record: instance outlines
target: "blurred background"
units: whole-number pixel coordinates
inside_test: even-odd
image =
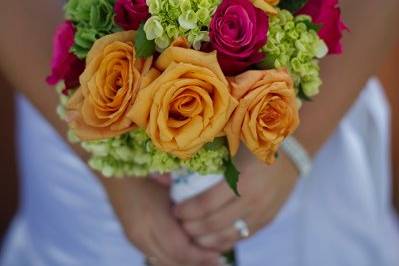
[[[1,98],[0,108],[0,177],[0,243],[10,222],[17,209],[18,203],[18,183],[14,144],[15,142],[15,119],[13,97],[13,88],[0,76],[0,100]],[[397,46],[387,58],[377,74],[383,84],[387,88],[386,93],[391,101],[396,103],[391,105],[397,109],[392,109],[392,157],[394,177],[393,180],[393,188],[394,192],[393,201],[398,211],[399,209],[399,42]]]

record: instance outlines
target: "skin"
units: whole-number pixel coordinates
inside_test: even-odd
[[[119,218],[128,238],[147,256],[157,258],[157,265],[173,266],[180,265],[216,265],[218,251],[229,249],[238,239],[238,235],[232,228],[232,222],[238,218],[245,218],[252,234],[269,223],[284,203],[295,185],[297,173],[290,161],[283,154],[274,166],[268,167],[247,155],[247,151],[243,148],[237,159],[242,174],[240,184],[241,198],[235,198],[225,184],[221,184],[208,192],[177,207],[172,212],[167,189],[156,182],[138,179],[112,180],[99,177]],[[344,15],[352,33],[345,35],[345,54],[340,57],[331,57],[322,63],[324,84],[321,95],[312,103],[305,105],[301,112],[302,124],[296,135],[313,156],[328,138],[353,102],[369,76],[376,71],[383,57],[383,53],[391,48],[397,33],[396,27],[399,19],[395,12],[399,7],[398,0],[386,0],[382,6],[378,1],[368,0],[359,5],[353,1],[342,2]],[[54,90],[47,87],[43,80],[49,71],[51,39],[55,26],[62,18],[61,8],[58,1],[50,0],[37,0],[35,1],[9,1],[6,8],[0,9],[0,30],[3,34],[0,43],[0,70],[10,83],[27,97],[59,132],[64,136],[67,126],[57,117],[55,109],[59,100]],[[73,147],[84,161],[88,156],[78,147]],[[267,211],[259,212],[260,208]],[[257,208],[251,208],[256,203]]]
[[[297,179],[297,170],[282,152],[279,158],[273,166],[268,166],[261,162],[253,159],[250,151],[243,148],[237,158],[237,165],[241,172],[239,186],[241,197],[237,197],[232,193],[230,188],[223,182],[198,197],[189,200],[182,204],[177,206],[174,210],[177,217],[182,220],[183,226],[189,235],[195,240],[198,245],[202,246],[214,251],[222,252],[230,250],[240,238],[236,229],[232,226],[237,219],[241,218],[246,222],[252,235],[272,221],[290,194],[296,183]]]

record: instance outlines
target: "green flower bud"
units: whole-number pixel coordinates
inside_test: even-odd
[[[200,0],[198,4],[198,6],[200,9],[204,9],[206,10],[213,6],[211,2],[208,0]]]
[[[178,20],[180,25],[182,28],[187,30],[194,29],[197,27],[197,22],[198,20],[197,15],[194,11],[190,10],[180,15]]]
[[[169,5],[172,7],[179,7],[180,5],[180,0],[168,0]]]
[[[320,59],[321,58],[325,57],[328,53],[328,48],[326,44],[323,40],[322,41],[321,39],[317,41],[315,47],[315,56]]]
[[[180,3],[180,8],[182,13],[185,13],[189,11],[192,11],[191,1],[189,0],[181,0]]]
[[[158,17],[156,16],[151,16],[146,22],[144,26],[144,30],[146,34],[147,39],[149,40],[153,40],[161,36],[163,36],[162,35],[164,31],[161,23]]]
[[[160,13],[161,9],[161,0],[148,0],[147,3],[147,4],[149,8],[149,12],[154,15]]]
[[[179,33],[178,27],[177,27],[173,25],[168,25],[165,30],[167,35],[170,39],[174,39],[178,37]]]
[[[294,18],[296,23],[299,24],[302,22],[312,22],[312,18],[310,16],[306,15],[299,15]]]
[[[158,51],[162,51],[167,42],[167,36],[169,40],[169,43],[178,36],[182,36],[187,38],[194,49],[200,49],[201,44],[208,39],[208,35],[202,32],[208,32],[211,17],[221,0],[167,0],[163,1],[159,0],[147,0],[147,3],[152,17],[157,17],[156,21],[147,21],[148,25],[144,29],[148,39],[156,40],[156,47]]]
[[[320,79],[315,77],[315,79],[305,82],[301,83],[302,89],[306,96],[308,97],[312,97],[316,96],[319,92],[319,87],[320,87],[322,83]]]
[[[209,14],[209,10],[205,8],[200,8],[197,12],[196,14],[198,19],[198,21],[199,21],[203,24],[209,24],[211,18]]]
[[[171,41],[167,34],[164,33],[163,35],[155,39],[155,43],[158,49],[159,48],[162,52],[162,50],[167,48],[170,44]]]
[[[215,139],[215,141],[209,145],[205,145],[198,153],[194,155],[191,159],[182,161],[182,166],[189,171],[193,172],[197,172],[201,174],[209,174],[224,173],[224,162],[228,159],[229,153],[224,141],[220,141],[220,139]]]
[[[304,95],[308,97],[312,97],[318,93],[321,82],[319,75],[318,59],[324,57],[328,52],[327,47],[324,42],[319,37],[313,26],[311,17],[303,15],[294,17],[291,13],[286,10],[279,10],[278,15],[269,17],[270,23],[268,35],[268,42],[262,49],[267,55],[266,59],[259,65],[268,68],[277,68],[284,67],[288,69],[293,78],[296,89],[299,95]]]
[[[73,130],[68,130],[67,135],[67,137],[68,141],[74,144],[79,142],[80,141],[79,139]]]
[[[82,59],[85,58],[88,52],[91,48],[94,42],[98,39],[104,35],[96,31],[95,29],[81,28],[78,27],[76,32],[75,35],[75,42],[71,50],[76,56]]]
[[[77,23],[77,28],[82,27],[96,30],[97,31],[111,31],[114,25],[113,22],[114,13],[113,8],[114,4],[114,0],[69,0],[65,7],[67,18],[71,19],[76,25]]]

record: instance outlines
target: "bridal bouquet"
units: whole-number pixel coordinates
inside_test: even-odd
[[[288,135],[292,134],[299,124],[298,111],[303,101],[308,101],[318,94],[321,82],[319,75],[319,60],[329,53],[341,53],[341,32],[345,27],[341,21],[337,0],[115,0],[69,0],[65,6],[66,21],[59,27],[55,36],[52,72],[47,79],[48,84],[56,85],[61,99],[58,113],[69,123],[71,140],[78,142],[92,155],[88,165],[108,177],[145,176],[150,174],[174,172],[182,169],[202,175],[222,174],[236,193],[239,172],[234,166],[232,158],[237,152],[241,142],[259,159],[268,164],[273,163],[280,145]]]
[[[242,142],[260,160],[268,164],[273,163],[281,143],[299,126],[298,111],[303,101],[308,101],[318,94],[322,82],[319,76],[319,60],[329,54],[341,54],[340,39],[345,26],[342,22],[337,0],[104,0],[69,0],[65,6],[66,21],[60,25],[54,38],[54,50],[51,73],[47,79],[48,84],[55,85],[60,95],[59,115],[69,124],[71,140],[77,142],[92,155],[88,165],[108,177],[146,176],[158,173],[172,173],[176,176],[196,176],[216,180],[224,178],[236,193],[239,174],[232,160]]]

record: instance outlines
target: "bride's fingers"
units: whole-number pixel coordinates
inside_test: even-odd
[[[174,220],[170,219],[170,220],[164,222],[164,223],[155,235],[157,242],[164,255],[169,261],[171,260],[175,263],[171,265],[180,265],[184,266],[189,265],[207,265],[212,266],[217,264],[219,257],[218,253],[203,249],[196,245],[191,242],[189,238],[184,232],[180,226]]]
[[[218,252],[225,252],[231,250],[235,246],[237,242],[245,237],[246,238],[250,236],[242,236],[239,230],[235,226],[233,222],[232,224],[221,231],[205,235],[200,236],[195,239],[195,242],[199,245]],[[246,224],[250,234],[255,232],[256,228],[249,217],[242,219]]]
[[[159,245],[159,244],[156,243],[156,239],[153,235],[152,239],[153,239],[151,246],[151,250],[147,253],[145,253],[147,257],[147,261],[150,262],[151,266],[159,265],[166,266],[171,266],[176,265],[172,258],[171,258],[164,252],[162,250]]]
[[[162,185],[168,187],[171,185],[171,178],[169,174],[165,174],[159,175],[161,174],[157,174],[155,175],[151,175],[150,178]]]
[[[262,228],[266,225],[270,223],[275,215],[274,210],[268,210],[265,208],[260,208],[261,210],[264,209],[264,211],[259,211],[259,209],[253,209],[245,214],[243,214],[232,219],[230,218],[225,220],[224,224],[229,223],[229,224],[219,231],[214,232],[200,235],[194,238],[196,243],[201,246],[218,252],[224,252],[228,251],[234,247],[238,241],[242,240],[243,238],[247,238],[255,234]],[[240,220],[245,223],[245,228],[247,232],[240,232],[240,228],[234,224]],[[239,205],[236,205],[235,208],[243,208]]]
[[[237,198],[225,206],[221,209],[208,215],[208,216],[199,219],[193,220],[183,220],[183,227],[190,236],[194,238],[199,236],[208,235],[212,233],[223,231],[224,229],[230,227],[238,219],[248,216],[251,210],[246,206],[245,202],[241,199]]]
[[[175,208],[175,215],[179,218],[183,220],[190,220],[199,219],[205,217],[209,214],[215,212],[222,207],[235,199],[235,196],[231,190],[225,182],[220,183],[208,191],[198,196],[188,200],[187,201],[177,205]]]

